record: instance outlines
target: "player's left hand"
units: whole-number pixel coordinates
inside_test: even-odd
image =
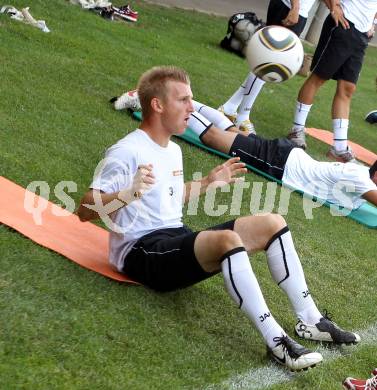
[[[239,181],[243,181],[245,177],[236,176],[247,172],[247,168],[245,168],[245,163],[241,162],[239,157],[235,157],[228,160],[223,164],[216,167],[209,173],[208,178],[208,184],[215,183],[220,187],[227,184],[231,184]]]
[[[298,10],[291,9],[286,18],[282,20],[282,24],[287,27],[292,26],[298,23],[299,18],[299,14]]]

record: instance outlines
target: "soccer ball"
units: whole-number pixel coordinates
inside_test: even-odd
[[[255,33],[249,41],[245,50],[245,54],[251,70],[257,77],[267,82],[271,82],[276,83],[286,81],[295,75],[301,68],[304,56],[304,52],[302,44],[297,35],[285,27],[277,26],[266,26]]]

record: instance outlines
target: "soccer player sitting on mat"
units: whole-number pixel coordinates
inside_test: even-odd
[[[298,319],[295,331],[299,337],[342,344],[351,344],[359,342],[360,338],[357,334],[343,330],[319,311],[308,289],[302,267],[289,230],[283,217],[273,214],[246,216],[197,232],[192,231],[182,223],[182,209],[184,201],[205,192],[209,185],[235,183],[237,174],[247,171],[236,156],[211,170],[208,175],[199,181],[184,184],[182,155],[180,147],[171,141],[171,135],[183,133],[194,110],[189,78],[183,70],[173,67],[156,67],[142,75],[138,87],[143,116],[140,127],[126,136],[108,149],[101,169],[97,171],[89,190],[83,198],[77,213],[82,221],[98,219],[105,211],[117,228],[110,231],[110,262],[120,271],[144,285],[158,291],[170,291],[186,287],[222,272],[227,291],[238,307],[242,309],[258,330],[265,341],[272,357],[290,370],[297,371],[313,367],[323,360],[321,354],[308,350],[290,338],[274,318],[267,306],[251,266],[248,254],[264,250],[267,257],[267,264],[274,280],[287,295]]]
[[[193,101],[195,112],[191,114],[188,125],[199,137],[204,144],[212,148],[234,157],[239,157],[242,161],[275,178],[282,181],[284,185],[339,206],[349,209],[358,209],[366,200],[377,206],[377,160],[370,169],[357,163],[327,162],[320,162],[315,160],[293,142],[285,138],[269,140],[254,134],[240,131],[228,118],[217,110],[198,102]],[[137,91],[131,91],[125,93],[114,101],[116,109],[124,109],[128,108],[134,110],[140,109]]]

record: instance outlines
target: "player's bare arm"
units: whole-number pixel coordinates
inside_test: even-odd
[[[120,191],[112,193],[105,193],[99,190],[91,189],[85,194],[80,203],[77,214],[82,222],[98,219],[104,214],[109,215],[121,208],[126,206],[132,202],[141,198],[146,191],[148,191],[155,182],[152,165],[139,165],[138,169],[134,177],[130,187]]]
[[[235,157],[228,160],[224,163],[212,169],[208,175],[197,181],[193,181],[185,183],[185,195],[184,202],[187,203],[191,197],[196,197],[200,195],[205,193],[210,185],[214,185],[217,187],[221,187],[228,184],[232,184],[245,178],[238,176],[245,173],[246,173],[245,163],[241,162],[239,157]],[[200,184],[194,186],[193,183]]]
[[[364,193],[362,197],[369,202],[376,206],[377,206],[377,190],[372,190],[365,193]]]

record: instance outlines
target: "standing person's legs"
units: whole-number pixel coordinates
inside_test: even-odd
[[[346,32],[349,42],[348,41],[350,55],[340,68],[336,73],[333,78],[337,80],[337,87],[332,106],[333,132],[333,145],[329,151],[328,156],[342,162],[352,161],[355,157],[352,151],[348,146],[348,138],[349,116],[352,97],[356,89],[356,86],[361,69],[367,44],[367,39],[365,35],[361,33],[351,24],[350,30]]]
[[[344,53],[342,49],[344,43],[337,33],[341,27],[337,28],[331,16],[329,16],[325,21],[322,28],[320,37],[313,58],[311,69],[312,73],[303,84],[298,94],[294,116],[293,124],[290,132],[287,137],[298,146],[306,149],[305,131],[306,121],[319,88],[328,80],[332,78],[335,73],[346,59],[348,54]]]
[[[309,114],[316,94],[318,89],[327,81],[314,73],[312,73],[304,83],[299,92],[295,110],[293,124],[289,134],[288,133],[288,138],[301,148],[306,149],[305,130],[306,121]]]
[[[343,80],[338,80],[336,92],[334,96],[332,107],[333,131],[333,148],[335,153],[340,153],[347,150],[348,146],[348,136],[349,118],[350,108],[352,96],[356,88],[356,84]]]

